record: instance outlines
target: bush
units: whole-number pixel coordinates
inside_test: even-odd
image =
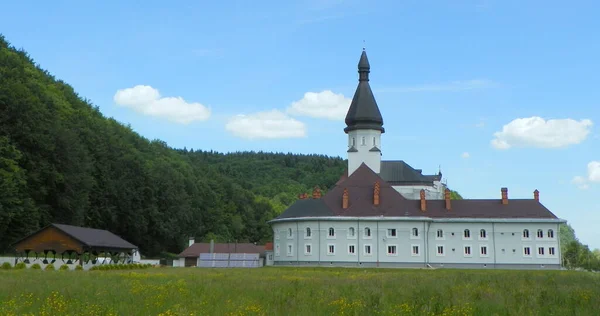
[[[25,263],[24,262],[20,262],[16,264],[14,268],[15,269],[25,269],[27,267]]]
[[[70,269],[68,265],[64,264],[60,266],[59,270],[64,270],[62,271],[67,270],[68,270]]]
[[[77,265],[75,268],[75,270],[81,271],[82,269],[83,271],[83,267],[81,265]]]
[[[4,270],[7,270],[12,269],[12,265],[8,262],[4,262],[1,266],[0,268]]]
[[[36,263],[32,265],[31,265],[30,269],[39,270],[41,270],[41,268],[40,264]]]
[[[55,271],[56,269],[53,264],[50,264],[46,265],[46,266],[44,270],[49,271]]]

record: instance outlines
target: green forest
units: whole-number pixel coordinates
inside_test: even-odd
[[[273,234],[266,222],[276,216],[294,201],[299,193],[310,192],[316,185],[325,191],[333,186],[342,174],[346,163],[343,158],[318,155],[254,152],[219,153],[211,151],[171,148],[163,141],[146,139],[133,131],[131,127],[104,116],[92,102],[80,96],[68,85],[37,65],[25,51],[13,48],[0,34],[0,253],[8,251],[12,242],[50,223],[62,223],[110,230],[140,247],[141,252],[148,256],[180,252],[186,246],[189,235],[205,241],[212,239],[223,242],[268,242]],[[563,244],[571,266],[593,266],[600,261],[587,247],[578,242],[571,227],[565,226],[560,238],[569,238]],[[452,198],[461,199],[461,195],[453,191]]]

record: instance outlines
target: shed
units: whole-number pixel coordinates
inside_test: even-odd
[[[225,267],[251,267],[260,266],[260,258],[264,258],[265,252],[265,246],[252,243],[215,243],[212,241],[209,243],[194,243],[191,238],[190,246],[177,256],[184,259],[183,266],[188,267],[202,266]]]
[[[125,257],[131,257],[136,252],[138,247],[107,230],[53,223],[21,239],[13,244],[14,250],[22,257],[24,262],[28,263],[33,255],[35,259],[40,259],[40,254],[43,254],[43,263],[53,263],[59,254],[66,263],[72,263],[79,260],[81,264],[90,261],[95,261],[100,254],[104,254],[104,257],[110,257],[112,262],[121,262],[126,260]]]

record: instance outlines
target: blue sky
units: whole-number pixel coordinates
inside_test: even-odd
[[[345,157],[346,136],[343,132],[343,113],[357,85],[357,65],[364,39],[371,66],[371,85],[384,118],[383,159],[401,159],[429,174],[437,171],[440,164],[450,186],[467,198],[500,198],[500,187],[509,187],[509,198],[531,198],[535,189],[540,190],[541,202],[558,216],[568,220],[583,243],[600,249],[600,165],[599,108],[600,51],[598,10],[600,3],[585,0],[562,4],[537,1],[385,1],[371,0],[229,1],[56,1],[48,2],[15,1],[4,3],[0,31],[13,46],[25,49],[36,62],[56,76],[72,85],[81,96],[90,99],[104,114],[127,124],[146,138],[165,140],[170,146],[219,151],[258,150],[325,154]]]

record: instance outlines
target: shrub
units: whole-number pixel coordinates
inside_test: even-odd
[[[31,265],[30,269],[39,270],[41,270],[41,268],[40,264],[36,263],[32,265]]]
[[[75,268],[75,270],[81,271],[82,269],[83,271],[83,267],[81,265],[77,265]]]
[[[59,270],[69,270],[69,266],[65,264],[64,264],[60,266]]]
[[[91,271],[100,270],[99,267],[100,266],[93,266],[88,270]]]
[[[0,268],[4,270],[8,270],[12,268],[12,265],[8,262],[4,262],[1,266]]]
[[[48,264],[45,268],[45,270],[50,271],[55,271],[56,269],[53,264]]]
[[[16,264],[14,268],[15,269],[25,269],[27,267],[25,263],[24,262],[20,262]]]

